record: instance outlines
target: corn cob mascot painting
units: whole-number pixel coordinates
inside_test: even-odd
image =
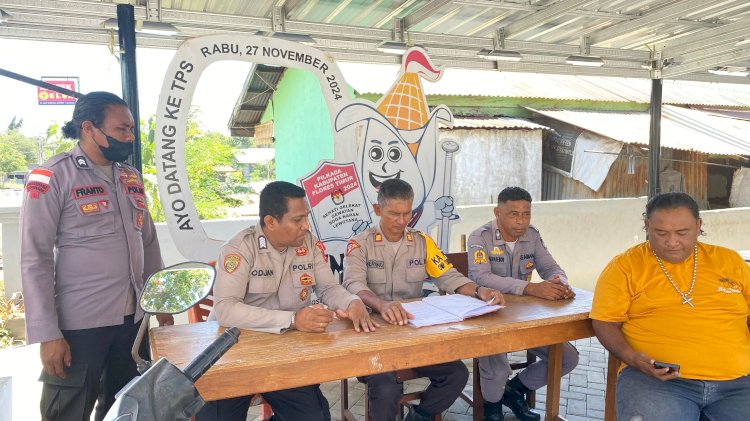
[[[401,69],[396,81],[382,98],[375,104],[363,100],[356,101],[341,110],[335,120],[335,128],[337,132],[357,127],[352,138],[337,141],[335,150],[337,162],[354,162],[369,205],[375,204],[379,187],[386,179],[397,178],[407,181],[413,188],[415,193],[412,216],[409,226],[425,232],[440,221],[440,246],[447,248],[449,224],[458,219],[451,194],[452,157],[458,150],[458,145],[449,139],[438,143],[438,125],[452,126],[452,114],[447,107],[440,105],[429,111],[421,79],[436,83],[443,73],[433,65],[424,50],[420,48],[411,48],[404,55]],[[354,233],[360,232],[368,225],[367,221],[361,221],[353,226]]]

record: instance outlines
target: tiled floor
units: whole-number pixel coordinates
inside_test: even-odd
[[[605,376],[607,367],[606,352],[595,338],[574,341],[580,355],[579,364],[574,371],[562,378],[560,405],[560,415],[571,421],[604,420],[604,402]],[[355,379],[349,379],[349,404],[353,414],[364,421],[364,386]],[[333,420],[341,420],[340,381],[321,384],[321,389],[329,402]],[[463,400],[458,399],[444,415],[443,421],[468,421],[472,419],[472,410]],[[543,415],[546,396],[546,388],[541,388],[537,393],[536,411]],[[407,384],[406,391],[424,389],[427,384],[427,379],[418,379]],[[251,407],[247,420],[259,420],[260,407]],[[525,352],[513,354],[511,359],[521,360],[525,358]],[[517,419],[509,411],[504,418],[509,421]],[[470,390],[473,383],[470,377],[467,387]],[[466,360],[467,365],[471,373],[471,360]]]

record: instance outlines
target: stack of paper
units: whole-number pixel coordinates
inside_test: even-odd
[[[478,316],[499,310],[505,306],[497,305],[488,305],[484,302],[475,298],[459,294],[451,294],[453,295],[431,296],[427,297],[420,301],[409,302],[401,304],[407,311],[416,317],[408,321],[416,327],[428,326],[453,322],[458,322],[468,318]]]

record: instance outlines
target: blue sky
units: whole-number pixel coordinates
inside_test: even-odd
[[[66,77],[77,76],[80,82],[80,90],[84,93],[97,90],[105,90],[121,95],[120,65],[105,45],[74,44],[0,39],[0,68],[37,79],[46,76]],[[226,61],[212,64],[205,71],[195,92],[193,104],[199,108],[198,118],[203,129],[228,134],[227,124],[250,67],[251,63]],[[60,105],[38,105],[36,87],[0,75],[0,131],[4,130],[14,115],[25,120],[21,130],[28,136],[42,135],[51,123],[62,123],[70,119],[74,106]],[[154,114],[165,71],[174,54],[174,50],[166,50],[139,48],[137,52],[140,118],[145,119]]]

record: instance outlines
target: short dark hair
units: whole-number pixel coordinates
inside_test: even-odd
[[[71,121],[66,122],[62,128],[62,132],[65,138],[74,139],[80,139],[81,128],[84,121],[91,121],[97,128],[102,124],[106,116],[106,112],[109,106],[115,105],[128,107],[128,105],[125,101],[116,95],[109,92],[99,91],[95,91],[82,96],[77,101],[75,105]]]
[[[687,208],[696,220],[700,218],[698,203],[689,195],[681,192],[669,192],[667,193],[660,193],[649,199],[646,205],[646,210],[643,215],[644,219],[648,220],[656,210],[665,209],[673,209],[683,207]]]
[[[388,179],[380,185],[378,192],[377,199],[378,203],[381,207],[386,206],[386,202],[391,199],[409,200],[413,200],[414,196],[414,192],[412,187],[407,182],[400,179]]]
[[[500,192],[497,199],[498,204],[504,203],[508,201],[518,201],[522,200],[525,201],[532,202],[532,198],[528,191],[520,187],[515,186],[513,187],[507,187]]]
[[[280,221],[288,211],[288,198],[305,198],[305,192],[303,188],[291,183],[283,181],[275,181],[270,183],[261,191],[260,196],[259,213],[261,226],[265,226],[264,217],[269,215]]]

